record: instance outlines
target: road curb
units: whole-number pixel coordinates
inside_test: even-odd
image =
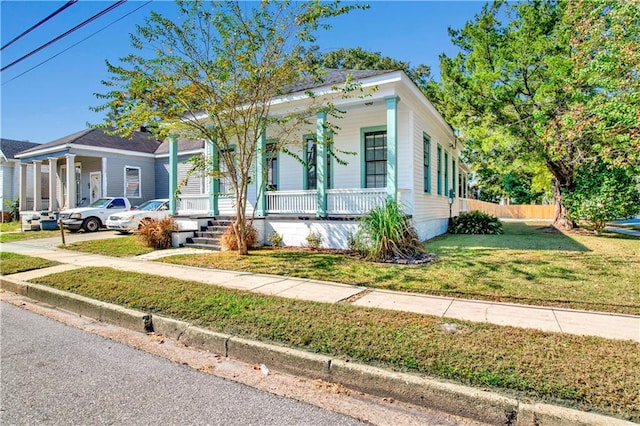
[[[359,391],[444,411],[453,414],[492,424],[531,425],[632,425],[633,423],[607,416],[546,404],[531,403],[476,388],[444,382],[407,373],[401,373],[312,353],[210,331],[183,321],[145,313],[51,288],[1,276],[0,289],[22,295],[85,316],[140,332],[153,332],[179,341],[185,344],[249,363],[263,363],[270,368],[297,375],[334,382]]]

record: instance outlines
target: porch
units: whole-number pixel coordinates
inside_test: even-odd
[[[376,207],[384,204],[388,197],[387,188],[351,188],[347,189],[326,189],[326,209],[319,209],[319,198],[317,190],[267,191],[265,197],[266,204],[264,214],[257,213],[257,216],[278,215],[300,215],[329,216],[364,215]],[[210,212],[210,196],[206,194],[200,195],[183,195],[177,201],[177,210],[179,214],[200,214]],[[217,199],[218,205],[218,215],[235,215],[235,197],[222,197]],[[399,190],[397,199],[400,203],[404,202],[406,207],[411,211],[409,190]],[[327,214],[319,214],[320,210]]]

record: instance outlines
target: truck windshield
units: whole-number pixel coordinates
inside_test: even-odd
[[[101,198],[91,203],[89,207],[106,207],[111,200],[106,198]]]

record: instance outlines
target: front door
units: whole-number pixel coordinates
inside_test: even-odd
[[[92,203],[96,200],[102,197],[101,173],[102,172],[91,172],[90,175],[90,203]]]

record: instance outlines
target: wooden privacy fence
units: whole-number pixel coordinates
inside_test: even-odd
[[[555,205],[501,205],[477,200],[469,199],[468,201],[468,210],[470,211],[477,210],[501,218],[524,219],[553,219],[555,216]]]

